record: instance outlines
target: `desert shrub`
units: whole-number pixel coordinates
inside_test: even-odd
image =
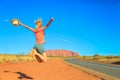
[[[93,55],[93,57],[102,57],[98,54],[94,54],[96,55]]]

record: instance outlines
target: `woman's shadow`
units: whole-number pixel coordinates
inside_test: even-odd
[[[21,79],[22,80],[23,78],[30,79],[30,80],[35,79],[29,76],[24,73],[20,72],[13,72],[9,71],[5,71],[3,72],[7,72],[19,74],[18,80],[19,79]]]

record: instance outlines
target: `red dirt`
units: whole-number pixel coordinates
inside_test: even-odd
[[[65,63],[63,60],[59,59],[51,59],[46,62],[48,63],[39,63],[35,61],[33,62],[28,62],[14,63],[10,63],[0,64],[0,80],[102,80],[99,78],[94,76],[83,72],[78,69],[71,66]]]

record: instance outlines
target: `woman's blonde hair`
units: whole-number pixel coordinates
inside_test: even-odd
[[[39,20],[35,20],[35,24],[40,23],[42,23],[42,19],[37,19]]]

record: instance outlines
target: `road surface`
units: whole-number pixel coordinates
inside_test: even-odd
[[[75,59],[65,59],[65,61],[69,62],[76,65],[81,66],[86,68],[91,69],[98,72],[108,75],[114,77],[118,79],[120,79],[120,66],[111,65],[107,64],[98,63],[83,61]]]

